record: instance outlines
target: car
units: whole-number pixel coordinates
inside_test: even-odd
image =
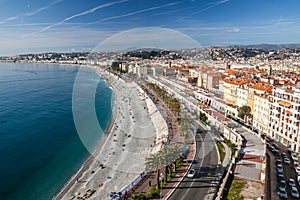
[[[300,174],[300,167],[299,166],[295,168],[295,170],[296,174]]]
[[[286,182],[283,180],[281,180],[279,184],[279,189],[282,190],[284,189],[285,191],[286,187]]]
[[[294,198],[299,198],[299,193],[296,187],[294,185],[291,189],[291,196]]]
[[[273,152],[277,158],[278,158],[282,157],[279,155],[281,155],[279,151],[274,148],[274,152]]]
[[[283,159],[286,158],[287,158],[287,154],[283,152],[282,154],[281,154]]]
[[[284,177],[282,173],[278,173],[277,175],[278,181],[279,184],[283,179],[284,181]]]
[[[296,186],[295,181],[295,180],[290,178],[288,182],[289,186],[291,187],[295,187]]]
[[[274,154],[275,150],[275,149],[272,145],[270,148],[271,152],[273,152]]]
[[[290,164],[290,160],[288,158],[284,158],[284,164]]]
[[[276,160],[276,164],[281,164],[282,162],[280,158],[277,158]]]
[[[298,155],[295,153],[291,153],[292,158],[295,162],[296,159],[298,162]]]
[[[281,164],[278,164],[277,167],[277,172],[283,172],[283,168]]]
[[[287,196],[287,193],[285,189],[280,190],[282,189],[280,189],[279,194],[280,199],[281,198],[285,198],[286,200]]]
[[[190,169],[188,172],[187,177],[190,178],[194,178],[196,173],[195,169]]]
[[[279,148],[279,146],[278,145],[274,143],[273,146],[274,148],[278,150]]]

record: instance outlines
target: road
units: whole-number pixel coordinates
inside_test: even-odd
[[[291,163],[292,164],[285,164],[282,162],[284,179],[288,184],[288,179],[291,178],[297,181],[296,178],[296,174],[295,170],[291,167],[293,162],[291,156],[288,151],[288,149],[281,144],[275,141],[272,141],[268,143],[272,146],[275,142],[279,147],[280,156],[276,156],[268,147],[267,154],[269,158],[267,165],[269,165],[269,169],[267,169],[270,176],[269,177],[268,183],[270,186],[268,187],[272,190],[271,191],[267,191],[267,194],[270,198],[267,199],[280,199],[277,194],[278,188],[278,183],[277,172],[276,167],[277,167],[276,163],[276,159],[280,159],[282,161],[282,153],[286,153],[286,154],[289,159]],[[288,195],[288,199],[293,199],[290,192],[290,188],[287,184],[286,189]],[[300,188],[296,181],[296,186],[298,190],[300,192]]]
[[[208,194],[214,194],[214,189],[218,183],[216,180],[217,174],[217,170],[218,158],[217,151],[215,147],[215,142],[210,133],[205,132],[207,131],[202,130],[202,132],[196,135],[195,139],[197,148],[196,153],[195,159],[191,167],[196,170],[196,174],[194,178],[189,178],[185,177],[181,183],[180,183],[175,191],[169,199],[172,200],[183,200],[190,199],[188,200],[199,199],[205,199]]]

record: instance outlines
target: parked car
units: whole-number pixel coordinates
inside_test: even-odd
[[[281,164],[278,164],[277,167],[277,172],[283,172],[283,168]]]
[[[299,193],[296,187],[295,186],[291,188],[291,196],[294,198],[299,198]]]
[[[295,160],[298,161],[298,155],[295,153],[291,153],[292,158],[295,162]]]
[[[288,182],[289,186],[292,187],[296,186],[295,181],[295,180],[290,178]]]
[[[295,170],[296,174],[300,174],[300,167],[299,166],[295,168]]]
[[[288,199],[287,198],[287,193],[285,189],[280,189],[279,193],[279,197],[282,198]]]
[[[196,173],[195,169],[190,169],[188,172],[187,177],[190,178],[194,178]]]
[[[286,157],[285,159],[284,157],[284,164],[290,164],[290,160]]]
[[[279,184],[279,189],[282,190],[284,189],[285,191],[286,187],[286,182],[283,180],[281,180]]]
[[[276,164],[281,164],[282,162],[280,158],[277,158],[276,160]]]
[[[270,146],[271,153],[272,151],[274,153],[275,152],[275,148],[272,146]]]
[[[283,179],[284,181],[284,177],[282,173],[278,173],[277,175],[278,181],[279,184]]]
[[[278,145],[274,143],[273,146],[274,148],[278,150],[279,148],[279,146]]]
[[[282,154],[281,154],[283,159],[286,158],[287,158],[287,154],[283,152]]]
[[[280,157],[280,152],[279,151],[275,149],[275,155],[276,157]]]

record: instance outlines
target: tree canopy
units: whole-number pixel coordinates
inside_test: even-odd
[[[251,107],[249,106],[243,105],[245,106],[243,106],[239,108],[238,117],[244,120],[245,120],[245,117],[252,118],[251,109]]]

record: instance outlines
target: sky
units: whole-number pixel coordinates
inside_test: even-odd
[[[185,35],[196,41],[202,46],[236,45],[269,43],[276,44],[300,43],[300,1],[296,0],[183,0],[176,1],[166,0],[47,0],[0,0],[0,56],[30,53],[55,52],[68,52],[91,51],[102,42],[117,34],[131,30],[153,27],[171,30]],[[168,36],[163,31],[161,35]]]

